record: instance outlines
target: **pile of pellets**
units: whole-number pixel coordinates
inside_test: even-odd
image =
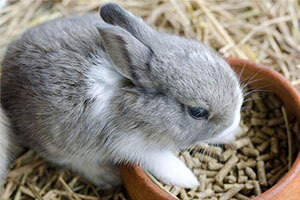
[[[278,182],[283,175],[290,169],[293,161],[297,155],[297,149],[295,140],[298,140],[298,124],[289,121],[281,101],[275,95],[268,93],[253,93],[243,106],[241,129],[235,142],[224,146],[219,146],[204,144],[197,144],[192,148],[179,154],[178,155],[194,173],[198,178],[200,186],[192,189],[186,189],[175,186],[161,184],[160,186],[173,195],[184,200],[190,199],[213,200],[248,200],[260,194],[268,189]]]

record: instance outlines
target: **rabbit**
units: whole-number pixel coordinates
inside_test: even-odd
[[[239,126],[241,105],[243,101],[243,92],[237,76],[225,60],[215,52],[198,41],[155,31],[140,18],[135,16],[115,3],[107,3],[100,8],[100,17],[91,13],[53,20],[29,29],[17,40],[9,45],[3,63],[1,103],[5,110],[10,121],[13,132],[21,142],[20,145],[34,149],[38,154],[48,161],[75,171],[98,187],[109,188],[121,184],[119,163],[135,163],[164,183],[189,188],[199,186],[197,178],[173,152],[187,148],[198,142],[222,143],[232,141]]]

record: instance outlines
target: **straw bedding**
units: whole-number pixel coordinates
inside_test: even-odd
[[[123,7],[144,18],[146,22],[161,31],[177,34],[201,41],[216,50],[222,55],[251,60],[271,67],[283,74],[296,87],[300,87],[300,0],[251,0],[246,1],[238,0],[230,0],[224,1],[214,0],[120,0],[115,2],[120,3]],[[80,200],[109,199],[129,199],[122,187],[109,191],[104,192],[85,181],[72,172],[55,167],[45,162],[32,151],[27,151],[11,165],[8,179],[0,196],[1,200],[11,199],[16,200],[26,199],[51,200],[71,199]],[[57,0],[53,1],[39,0],[10,0],[5,7],[0,9],[0,61],[2,61],[8,43],[19,36],[23,31],[30,27],[54,18],[82,13],[90,11],[98,11],[100,5],[108,1],[102,0]]]

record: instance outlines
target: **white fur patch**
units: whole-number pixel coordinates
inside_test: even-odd
[[[117,72],[112,64],[108,61],[104,59],[102,59],[102,63],[99,63],[99,64],[92,67],[89,73],[89,89],[88,93],[91,97],[92,98],[96,99],[95,107],[93,110],[95,111],[94,116],[99,116],[100,113],[104,111],[114,93],[114,90],[120,81],[120,80],[124,78]]]
[[[186,165],[176,156],[171,152],[165,151],[167,152],[152,152],[148,154],[145,155],[145,161],[141,163],[142,168],[150,172],[150,173],[161,181],[167,184],[181,186],[179,187],[191,188],[199,186],[199,181],[198,183],[197,179],[190,169],[186,167]]]
[[[137,163],[145,170],[150,172],[154,176],[163,182],[167,184],[177,185],[183,187],[190,188],[198,186],[199,184],[196,178],[193,174],[190,169],[188,169],[182,161],[170,151],[166,150],[162,150],[157,146],[144,138],[140,134],[136,133],[134,134],[129,134],[121,140],[112,145],[118,145],[117,152],[113,152],[113,159],[117,162],[124,160],[124,161]],[[166,147],[170,147],[167,144]]]

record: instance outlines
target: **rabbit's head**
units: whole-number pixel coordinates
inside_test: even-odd
[[[199,141],[215,142],[227,142],[233,139],[240,120],[240,111],[243,100],[242,91],[237,76],[226,62],[212,50],[199,42],[172,35],[157,32],[144,23],[142,19],[134,16],[116,4],[110,3],[101,8],[100,15],[106,23],[102,23],[97,27],[101,35],[104,48],[119,73],[127,79],[130,84],[126,84],[114,99],[111,105],[112,115],[116,126],[128,133],[135,132],[142,135],[145,139],[165,145],[173,144],[180,148],[185,148]]]

